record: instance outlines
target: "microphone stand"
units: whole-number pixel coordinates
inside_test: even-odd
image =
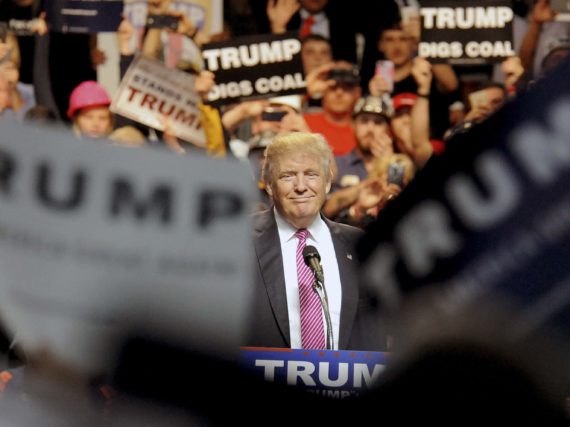
[[[334,341],[332,325],[330,314],[328,301],[328,297],[324,283],[324,277],[322,281],[318,279],[316,274],[314,274],[315,279],[312,286],[314,291],[318,295],[325,317],[326,327],[327,331],[326,336],[326,350],[334,350]]]

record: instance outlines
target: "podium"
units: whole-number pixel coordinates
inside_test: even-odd
[[[349,397],[355,397],[373,385],[384,369],[389,359],[389,353],[380,352],[315,350],[276,348],[241,347],[241,361],[245,369],[253,375],[275,383],[296,387],[326,397],[341,399]]]

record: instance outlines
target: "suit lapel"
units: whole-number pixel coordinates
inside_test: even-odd
[[[339,337],[338,348],[342,350],[347,348],[348,343],[353,326],[356,314],[359,295],[358,294],[358,285],[355,281],[357,277],[356,271],[356,265],[352,258],[352,246],[346,239],[338,225],[328,219],[324,218],[330,230],[337,260],[340,276],[342,292],[341,314],[340,318]]]
[[[261,274],[275,318],[283,336],[290,348],[290,335],[287,302],[286,290],[281,249],[278,231],[273,212],[274,211],[270,210],[261,215],[256,225],[254,243],[257,257]]]

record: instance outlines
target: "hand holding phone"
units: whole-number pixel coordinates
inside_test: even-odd
[[[404,180],[405,164],[393,162],[389,164],[387,180],[388,184],[395,184],[403,188],[404,184]]]
[[[384,60],[380,60],[376,62],[375,75],[380,75],[383,79],[386,84],[388,93],[391,93],[394,88],[394,64],[392,61]]]
[[[169,15],[166,14],[156,15],[151,14],[147,16],[146,27],[150,28],[169,29],[173,31],[177,31],[180,18],[179,16]]]

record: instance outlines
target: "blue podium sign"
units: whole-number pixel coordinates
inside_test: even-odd
[[[241,349],[242,361],[246,369],[254,375],[271,382],[297,387],[313,393],[333,398],[345,398],[351,396],[356,396],[361,392],[371,387],[384,369],[389,358],[388,353],[376,352],[316,350],[245,347]]]

